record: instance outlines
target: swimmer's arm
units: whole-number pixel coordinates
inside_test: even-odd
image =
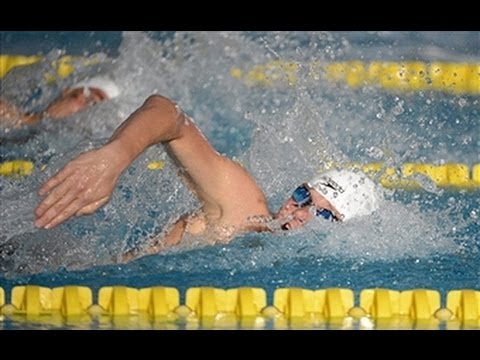
[[[54,227],[75,215],[91,214],[108,201],[120,175],[140,153],[152,144],[170,141],[181,136],[181,128],[183,124],[183,114],[172,101],[160,96],[155,95],[148,98],[143,105],[128,118],[115,132],[108,143],[102,147],[82,154],[68,163],[64,168],[42,185],[39,191],[40,196],[47,195],[35,210],[36,217],[35,226],[48,229]]]
[[[121,153],[125,162],[129,164],[148,147],[157,143],[170,141],[180,136],[184,118],[183,113],[172,101],[164,97],[157,95],[153,95],[148,98],[143,105],[132,114],[114,133],[106,146],[114,147]]]
[[[138,248],[134,248],[124,253],[121,258],[121,262],[124,263],[128,262],[140,257],[161,252],[164,251],[180,242],[184,234],[187,223],[187,218],[188,217],[184,216],[177,221],[169,231],[166,235],[161,234],[151,239],[149,244],[143,251]]]
[[[12,126],[17,127],[23,125],[33,125],[39,122],[43,117],[44,113],[34,114],[27,114],[23,113],[14,105],[0,99],[0,118],[2,122]]]
[[[143,106],[139,109],[117,129],[107,146],[115,147],[127,166],[143,151],[151,145],[158,143],[165,144],[168,152],[178,164],[191,189],[199,198],[205,207],[206,212],[210,215],[221,216],[223,205],[231,203],[231,192],[240,188],[247,196],[258,190],[254,182],[242,167],[218,153],[190,118],[184,114],[182,110],[167,98],[156,95],[150,97]]]

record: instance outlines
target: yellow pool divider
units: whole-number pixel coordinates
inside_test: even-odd
[[[93,291],[86,286],[65,286],[52,289],[35,285],[13,286],[10,303],[6,303],[4,290],[0,287],[0,315],[37,322],[44,318],[46,323],[56,322],[59,327],[63,322],[74,323],[89,323],[88,319],[99,318],[104,325],[109,321],[119,324],[123,322],[129,326],[141,320],[146,324],[153,321],[174,322],[183,318],[191,328],[198,328],[197,324],[202,323],[203,328],[216,326],[234,328],[241,324],[248,328],[265,326],[265,321],[271,319],[279,329],[290,326],[311,327],[328,323],[344,328],[354,320],[359,321],[360,328],[438,328],[440,322],[446,323],[448,328],[480,328],[480,291],[471,289],[450,290],[446,296],[446,307],[441,307],[441,296],[438,291],[430,289],[399,290],[379,288],[360,290],[359,304],[355,304],[354,291],[343,288],[331,288],[315,290],[300,288],[279,288],[273,291],[273,304],[268,304],[266,291],[261,288],[243,287],[231,289],[208,287],[197,287],[186,289],[185,304],[180,304],[180,293],[176,288],[159,286],[139,289],[123,286],[105,286],[98,291],[98,304],[92,303]]]
[[[458,318],[463,321],[477,321],[480,317],[480,291],[466,289],[464,290],[453,290],[448,293],[447,298],[447,302],[446,307]]]
[[[436,186],[440,188],[448,188],[454,190],[467,189],[476,190],[480,189],[480,164],[476,164],[470,169],[468,165],[460,163],[449,163],[440,165],[425,163],[405,163],[400,168],[387,166],[383,163],[360,164],[347,164],[346,167],[350,169],[360,169],[366,174],[374,179],[378,180],[383,187],[388,188],[399,188],[412,190],[421,189],[420,180],[425,179],[432,182]]]
[[[11,304],[14,306],[16,315],[42,315],[51,313],[52,305],[52,297],[51,295],[52,291],[50,288],[32,285],[27,286],[17,286],[12,289],[11,298]]]
[[[226,290],[210,287],[198,287],[196,288],[189,288],[186,293],[186,306],[192,311],[200,317],[213,317],[222,312],[226,312],[227,308],[227,295]]]
[[[274,291],[274,307],[276,308],[288,318],[303,318],[317,314],[329,319],[347,316],[348,310],[352,308],[354,304],[354,298],[353,291],[349,289],[332,288],[313,291],[313,290],[298,288],[281,288]]]
[[[390,318],[396,315],[400,315],[400,291],[396,291],[388,289],[376,288],[378,289],[365,289],[360,292],[360,307],[366,310],[373,318]]]
[[[52,311],[59,311],[62,315],[67,316],[83,315],[86,314],[89,308],[93,304],[92,299],[92,292],[90,288],[83,286],[65,286],[63,287],[59,287],[52,289]]]
[[[262,310],[267,306],[267,295],[264,289],[248,287],[241,287],[227,290],[227,311],[234,313],[241,318],[252,317],[261,315]]]
[[[268,87],[280,84],[295,85],[298,81],[298,72],[301,67],[308,69],[309,79],[316,81],[326,80],[333,82],[343,83],[353,88],[369,85],[375,85],[388,90],[407,91],[429,90],[450,92],[456,94],[469,94],[476,95],[480,94],[480,63],[473,62],[469,63],[442,62],[436,61],[431,62],[413,61],[373,61],[367,62],[359,60],[328,62],[313,61],[307,64],[285,60],[274,60],[263,64],[259,64],[247,69],[236,67],[230,68],[230,74],[233,78],[241,80],[250,86],[259,86]],[[76,61],[83,61],[84,66],[100,62],[97,58],[88,59],[76,56],[66,55],[51,63],[54,71],[45,74],[46,81],[54,82],[57,78],[64,79],[73,73]],[[31,65],[43,60],[43,56],[38,55],[28,56],[2,54],[0,58],[0,78],[4,77],[9,71],[16,67]]]
[[[352,170],[359,169],[386,188],[416,190],[422,189],[418,180],[427,179],[440,188],[446,188],[454,190],[476,190],[480,189],[480,164],[476,164],[470,169],[468,165],[460,163],[450,163],[439,165],[427,163],[405,163],[400,168],[392,167],[386,167],[384,163],[378,162],[379,163],[362,164],[352,163],[344,165],[343,168],[352,169]],[[0,163],[0,176],[16,176],[20,177],[30,175],[34,169],[34,162],[26,160],[13,160]],[[159,171],[163,169],[166,161],[160,160],[158,161],[151,161],[145,166],[150,170]]]
[[[37,55],[30,56],[14,55],[4,55],[0,54],[0,79],[8,73],[12,69],[16,67],[29,65],[34,64],[41,61],[42,57]]]
[[[353,88],[371,85],[379,86],[387,90],[404,91],[414,91],[427,90],[442,91],[457,94],[469,94],[476,95],[480,94],[480,63],[429,62],[413,61],[374,61],[368,62],[357,60],[334,62],[325,62],[315,61],[305,64],[293,61],[281,60],[276,60],[256,65],[249,69],[243,69],[236,67],[230,68],[230,74],[233,78],[238,79],[250,86],[270,87],[280,85],[295,86],[298,81],[298,73],[301,68],[307,69],[308,80],[317,81],[327,81],[345,84]]]
[[[98,301],[99,306],[107,313],[113,315],[132,315],[138,313],[139,305],[138,296],[138,289],[122,286],[114,286],[112,287],[103,287],[99,290]]]
[[[420,289],[416,289],[414,290],[402,291],[400,294],[400,314],[409,316],[414,319],[427,319],[432,318],[437,310],[440,309],[440,293],[434,290]]]
[[[267,303],[265,290],[258,288],[244,287],[225,290],[211,287],[198,287],[194,288],[189,288],[186,293],[186,305],[191,313],[195,314],[200,317],[208,317],[215,316],[220,313],[231,313],[243,317],[257,316],[261,314],[262,309],[265,308]]]
[[[9,161],[5,161],[0,164],[0,176],[27,176],[32,173],[34,169],[34,165],[32,161],[24,160],[13,160]]]
[[[160,160],[158,161],[151,161],[147,164],[147,168],[150,170],[162,170],[165,166],[165,162],[164,160]]]
[[[468,165],[460,163],[450,163],[438,165],[429,163],[405,163],[399,167],[386,166],[383,162],[365,164],[351,163],[340,167],[352,170],[359,169],[386,188],[414,190],[421,190],[421,181],[426,180],[431,182],[439,188],[446,188],[452,190],[476,190],[480,189],[480,164],[475,164],[471,169]]]
[[[141,289],[137,289],[123,286],[113,286],[111,287],[102,287],[99,292],[98,301],[99,309],[94,311],[102,315],[115,316],[131,316],[143,314],[151,318],[170,318],[175,317],[174,312],[180,305],[180,295],[177,289],[170,287],[163,287],[159,286]]]
[[[180,306],[180,293],[176,288],[168,287],[154,287],[142,289],[139,292],[139,310],[145,312],[152,317],[156,317],[167,316]]]
[[[98,56],[94,56],[87,58],[78,56],[64,55],[50,64],[52,69],[44,74],[44,77],[47,83],[52,83],[60,79],[64,79],[71,75],[74,71],[77,63],[82,64],[83,67],[100,63],[103,60]],[[32,65],[44,60],[45,56],[35,55],[30,56],[16,55],[10,55],[0,54],[0,79],[4,77],[9,71],[17,67]]]
[[[19,177],[31,175],[35,167],[34,162],[27,160],[20,159],[16,160],[12,160],[6,161],[0,163],[0,176]],[[156,171],[162,170],[165,166],[165,160],[160,160],[158,161],[152,161],[147,164],[147,167],[149,170]]]

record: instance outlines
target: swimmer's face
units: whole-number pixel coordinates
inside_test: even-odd
[[[281,226],[283,230],[290,230],[299,228],[303,226],[318,215],[325,218],[331,218],[334,220],[340,218],[338,212],[328,200],[315,190],[306,184],[301,184],[286,201],[279,210],[275,216],[275,218],[280,220],[283,224]]]
[[[61,118],[69,116],[80,111],[82,111],[91,106],[108,99],[107,95],[102,90],[95,88],[75,88],[65,90],[60,97],[55,100],[47,109],[49,116],[53,118]]]

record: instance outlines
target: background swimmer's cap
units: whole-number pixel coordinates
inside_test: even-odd
[[[348,220],[353,218],[370,214],[378,208],[383,194],[380,188],[364,174],[345,170],[332,170],[317,176],[309,182],[309,185],[316,190],[328,200],[340,213],[344,215],[343,220]]]
[[[96,88],[102,90],[107,96],[110,99],[116,98],[120,94],[120,90],[116,83],[109,79],[109,78],[99,76],[86,79],[72,86],[72,88]]]

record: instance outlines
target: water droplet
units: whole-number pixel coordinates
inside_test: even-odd
[[[404,101],[401,101],[397,103],[397,104],[392,110],[395,116],[396,115],[400,115],[404,113],[403,102]]]
[[[425,190],[429,192],[434,193],[439,195],[443,193],[443,190],[438,188],[433,180],[428,176],[421,174],[415,173],[417,174],[412,175],[412,178]]]
[[[467,100],[464,98],[460,98],[458,101],[458,105],[463,108],[463,107],[467,105]]]
[[[369,156],[375,159],[380,159],[382,158],[384,154],[382,150],[377,147],[371,146],[373,147],[368,148],[366,151]]]

